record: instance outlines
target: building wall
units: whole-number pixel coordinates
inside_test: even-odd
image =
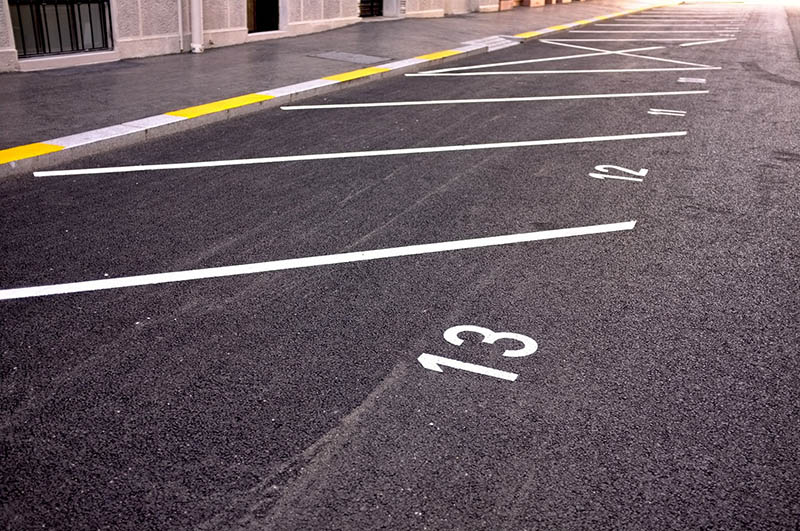
[[[177,1],[165,1],[157,2],[146,0],[112,0],[112,24],[116,35],[114,48],[119,54],[120,58],[177,53],[180,49],[180,41],[178,35],[178,14]],[[183,19],[188,27],[188,8]]]
[[[6,71],[15,69],[17,62],[17,56],[12,29],[10,15],[8,5],[6,1],[0,1],[0,71]]]
[[[293,35],[322,31],[355,23],[359,21],[358,0],[284,0],[288,8],[287,10],[288,18],[286,26],[280,25],[282,29]]]
[[[415,17],[440,17],[445,15],[445,4],[446,0],[407,0],[406,5],[406,16]]]
[[[215,47],[244,43],[248,34],[246,15],[246,0],[203,0],[204,43],[205,47]],[[144,0],[148,3],[156,3],[161,0]]]
[[[459,14],[478,11],[480,2],[477,0],[443,0],[443,7],[446,15]]]
[[[21,69],[25,70],[68,66],[128,58],[176,53],[190,49],[191,31],[190,0],[111,0],[111,15],[114,46],[112,51],[93,54],[74,54],[27,59],[20,63],[17,58],[7,0],[0,0],[0,72]],[[247,0],[203,0],[204,45],[208,48],[327,30],[359,22],[359,0],[280,0],[280,27],[278,31],[248,34],[247,25]],[[384,16],[435,17],[478,10],[479,0],[406,0],[405,13],[400,13],[400,0],[384,0]],[[183,33],[179,32],[179,18],[182,18]],[[178,16],[180,3],[182,16]]]

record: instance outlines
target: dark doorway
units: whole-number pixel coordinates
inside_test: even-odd
[[[359,6],[360,10],[360,17],[365,17],[382,16],[382,0],[360,0]]]
[[[279,0],[247,0],[247,17],[248,31],[251,33],[269,31],[274,31],[279,29]]]
[[[10,0],[9,5],[16,49],[20,58],[44,55],[104,50],[110,49],[112,45],[109,0]]]

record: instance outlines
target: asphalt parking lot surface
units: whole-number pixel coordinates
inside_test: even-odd
[[[298,103],[304,108],[277,108],[50,169],[55,173],[0,181],[2,310],[3,520],[7,529],[793,529],[800,525],[798,245],[800,185],[800,60],[782,6],[699,4],[650,10],[453,63],[435,71],[387,79]]]

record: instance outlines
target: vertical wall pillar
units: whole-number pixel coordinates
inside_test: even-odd
[[[191,0],[191,45],[192,53],[202,53],[204,49],[203,19],[202,8],[202,0]]]

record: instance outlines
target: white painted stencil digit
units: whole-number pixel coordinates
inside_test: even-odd
[[[595,172],[589,173],[589,176],[598,179],[610,179],[625,180],[637,182],[642,182],[642,178],[646,176],[649,170],[643,168],[637,171],[619,166],[611,165],[599,165],[595,167]],[[617,172],[626,174],[628,175],[621,175],[608,173],[611,169]]]
[[[504,350],[503,356],[516,358],[528,356],[536,352],[538,348],[538,343],[528,336],[516,333],[506,332],[496,332],[487,328],[473,325],[459,325],[447,329],[443,335],[445,340],[456,346],[461,346],[464,341],[459,334],[466,332],[476,333],[483,336],[482,343],[493,344],[499,340],[505,339],[512,340],[521,344],[521,348]],[[444,372],[441,367],[447,367],[506,380],[513,381],[517,380],[518,374],[489,367],[460,361],[430,354],[423,353],[417,359],[424,368],[438,372]]]
[[[537,342],[530,337],[515,333],[503,332],[495,332],[487,328],[471,325],[459,325],[450,328],[444,332],[443,337],[450,343],[457,346],[463,345],[463,340],[458,336],[462,332],[472,332],[480,334],[484,336],[482,342],[492,344],[501,339],[511,339],[519,342],[523,344],[523,348],[514,350],[506,350],[503,355],[507,357],[523,357],[535,353],[538,348]]]

